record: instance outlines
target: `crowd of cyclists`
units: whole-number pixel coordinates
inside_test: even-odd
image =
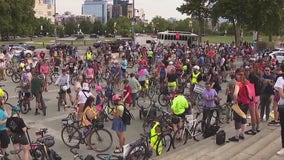
[[[136,110],[136,105],[139,92],[148,92],[151,85],[156,85],[159,93],[172,92],[172,102],[167,106],[171,113],[176,116],[173,127],[175,131],[182,127],[187,115],[198,111],[193,107],[197,105],[192,99],[195,86],[203,86],[201,108],[204,122],[214,116],[211,109],[221,104],[220,91],[226,91],[227,98],[223,101],[230,103],[239,103],[241,109],[245,112],[250,111],[252,130],[245,131],[246,119],[239,116],[234,112],[236,135],[228,139],[235,142],[245,138],[243,134],[254,135],[260,132],[260,122],[270,120],[270,103],[273,103],[274,116],[270,124],[279,126],[279,115],[277,109],[278,102],[277,95],[273,87],[277,77],[282,74],[280,66],[282,62],[277,62],[277,59],[257,50],[252,44],[244,43],[238,48],[233,44],[211,44],[205,42],[198,46],[188,46],[177,43],[167,46],[160,44],[153,45],[149,48],[133,43],[128,43],[124,46],[119,46],[119,55],[111,54],[111,49],[106,42],[98,48],[89,47],[83,55],[79,54],[77,48],[63,48],[50,50],[48,56],[45,52],[36,53],[31,57],[26,57],[22,54],[18,57],[13,56],[13,50],[0,54],[0,76],[3,80],[7,79],[7,69],[16,68],[15,72],[19,72],[21,76],[19,85],[24,96],[28,98],[35,97],[36,101],[34,109],[35,115],[39,115],[39,107],[42,103],[42,93],[48,91],[52,83],[58,87],[58,91],[64,93],[64,106],[68,107],[67,94],[71,106],[78,106],[77,120],[82,122],[86,128],[93,124],[93,120],[98,118],[104,104],[110,100],[115,105],[114,116],[111,129],[116,132],[119,142],[114,153],[122,153],[126,140],[125,134],[127,126],[122,119],[125,110]],[[248,100],[248,94],[241,83],[247,81],[254,84],[256,97],[260,96],[262,98],[254,98],[253,103]],[[0,132],[5,128],[7,115],[1,112],[0,117]],[[5,144],[1,135],[1,148],[6,148]],[[223,89],[221,84],[229,82]],[[29,110],[33,110],[33,105],[30,106]],[[284,151],[278,153],[284,155]]]

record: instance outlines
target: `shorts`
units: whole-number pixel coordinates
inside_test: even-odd
[[[8,135],[6,130],[2,130],[4,131],[0,131],[0,138],[1,146],[0,147],[5,149],[8,148],[9,142],[10,144],[10,139]]]
[[[253,101],[251,101],[249,106],[251,107],[249,108],[254,108],[258,109],[260,104],[260,96],[256,96]]]
[[[175,125],[176,124],[180,122],[180,119],[185,119],[186,112],[185,112],[181,114],[174,114],[174,116],[172,117],[172,121]]]
[[[67,92],[69,95],[71,92],[70,86],[66,91],[63,91],[61,88],[60,91],[62,93],[66,93]]]
[[[139,81],[140,85],[143,87],[145,87],[146,81]]]
[[[24,92],[22,93],[23,97],[28,98],[32,97],[31,96],[31,93],[29,92]]]
[[[126,73],[126,69],[121,68],[122,72],[125,73]]]
[[[33,94],[35,98],[37,103],[40,103],[41,101],[41,93],[36,93],[38,94],[34,93]]]
[[[241,124],[246,124],[247,122],[246,118],[243,118],[239,116],[236,112],[233,112],[233,115],[235,123],[235,128],[236,130],[241,128]],[[249,104],[245,105],[241,104],[239,104],[240,109],[247,115],[247,113],[249,108]]]
[[[25,134],[23,133],[21,134],[12,134],[11,136],[11,140],[13,144],[15,144],[28,145],[28,143],[29,145],[28,140]]]

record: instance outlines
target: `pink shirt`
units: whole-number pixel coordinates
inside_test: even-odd
[[[50,69],[49,66],[46,65],[42,65],[40,68],[40,72],[46,75],[48,75],[50,73]]]

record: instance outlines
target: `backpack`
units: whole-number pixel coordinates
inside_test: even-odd
[[[160,76],[161,78],[165,78],[166,74],[166,69],[165,68],[161,68],[160,72]]]
[[[130,125],[131,121],[131,119],[134,119],[133,115],[132,115],[126,107],[124,107],[124,110],[121,118],[124,124],[129,125]]]
[[[211,137],[212,136],[216,134],[216,133],[220,128],[221,127],[216,124],[212,124],[214,125],[209,125],[207,129],[205,129],[203,136],[205,138]]]
[[[226,139],[226,134],[224,130],[222,130],[216,133],[216,144],[219,145],[223,145],[225,143]]]
[[[114,94],[113,88],[109,86],[107,88],[106,86],[105,95],[107,97],[112,97]]]

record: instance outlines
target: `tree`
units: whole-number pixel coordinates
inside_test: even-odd
[[[126,18],[128,17],[123,16],[121,17],[120,17],[115,20],[116,22],[116,26],[118,34],[123,35],[129,35],[131,32],[131,23],[130,19]]]
[[[90,34],[92,32],[93,26],[92,22],[89,20],[82,20],[79,22],[81,31],[86,34]]]
[[[99,35],[103,33],[104,31],[104,26],[102,22],[100,21],[95,21],[93,25],[92,33],[98,34]]]
[[[64,21],[64,25],[63,23],[64,27],[65,33],[69,35],[76,34],[78,30],[78,25],[75,20],[75,18],[69,18],[68,21]]]
[[[204,27],[204,22],[205,18],[209,18],[210,14],[211,7],[210,9],[210,7],[212,2],[213,4],[214,0],[183,0],[187,3],[182,4],[181,6],[176,9],[183,14],[186,14],[192,17],[192,18],[197,19],[199,23],[199,27],[198,34],[201,35],[202,35],[202,30],[203,32],[205,25]],[[199,40],[201,43],[201,36]]]
[[[159,31],[171,30],[171,23],[165,19],[159,16],[157,16],[153,18],[151,22],[152,23],[150,23],[153,28],[152,28],[155,33]]]

